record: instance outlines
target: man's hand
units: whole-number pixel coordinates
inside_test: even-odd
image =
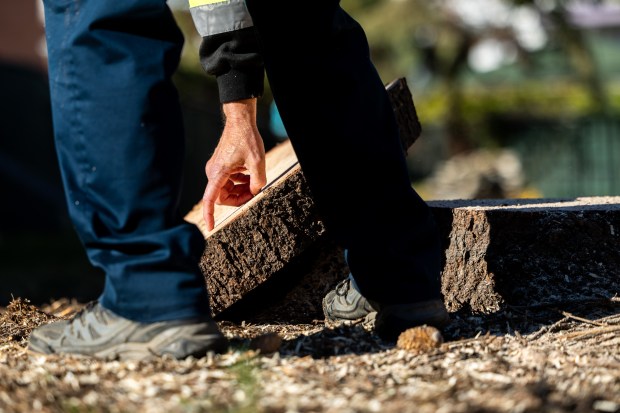
[[[208,182],[203,198],[203,216],[209,232],[214,228],[214,205],[240,206],[257,194],[266,183],[265,158],[265,152],[264,145],[256,124],[256,99],[247,99],[223,104],[223,109],[225,120],[225,125],[219,142],[212,156],[207,163],[205,169]]]

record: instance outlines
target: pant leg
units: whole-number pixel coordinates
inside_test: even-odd
[[[184,41],[165,0],[83,1],[45,0],[45,13],[49,60],[49,70],[56,148],[60,164],[70,215],[91,262],[105,272],[105,288],[100,298],[102,305],[128,318],[144,322],[196,316],[208,312],[207,292],[197,263],[204,249],[204,239],[195,227],[184,222],[178,208],[184,153],[184,135],[177,93],[170,78],[177,66]]]
[[[301,6],[288,0],[247,0],[246,2],[261,42],[267,76],[283,121],[321,214],[329,231],[346,248],[349,267],[362,293],[369,298],[385,303],[406,303],[440,297],[441,250],[437,229],[428,207],[411,186],[404,156],[400,145],[397,125],[385,87],[370,59],[366,36],[359,24],[341,9],[337,0],[326,0]]]

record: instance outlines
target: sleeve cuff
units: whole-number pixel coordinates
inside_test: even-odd
[[[229,71],[216,77],[219,93],[220,103],[226,103],[245,99],[261,97],[264,91],[264,72],[262,68],[258,68],[250,70],[239,70],[231,68]]]

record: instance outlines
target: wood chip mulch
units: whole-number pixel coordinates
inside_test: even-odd
[[[616,296],[526,308],[509,307],[493,315],[452,314],[452,322],[444,331],[440,341],[433,331],[410,333],[410,351],[382,341],[359,324],[327,326],[320,322],[305,324],[264,324],[220,322],[221,330],[232,340],[229,353],[177,361],[166,357],[146,362],[104,361],[72,356],[40,356],[26,351],[29,333],[38,326],[74,314],[82,305],[64,299],[41,307],[32,306],[26,299],[15,298],[0,314],[0,412],[345,412],[620,412],[620,300]],[[417,336],[431,337],[434,344],[426,347],[414,344]]]

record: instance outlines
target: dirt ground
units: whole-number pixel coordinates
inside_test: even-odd
[[[268,324],[220,322],[221,328],[231,341],[229,353],[179,361],[164,358],[141,362],[101,361],[86,358],[32,355],[25,350],[30,331],[37,326],[61,318],[68,318],[82,306],[78,303],[62,300],[40,307],[31,306],[26,299],[15,299],[0,314],[0,412],[394,412],[620,412],[620,298],[615,296],[567,301],[532,307],[509,307],[493,315],[452,314],[452,322],[443,332],[443,344],[417,350],[406,350],[379,339],[360,325],[326,326],[320,320],[307,324]]]

